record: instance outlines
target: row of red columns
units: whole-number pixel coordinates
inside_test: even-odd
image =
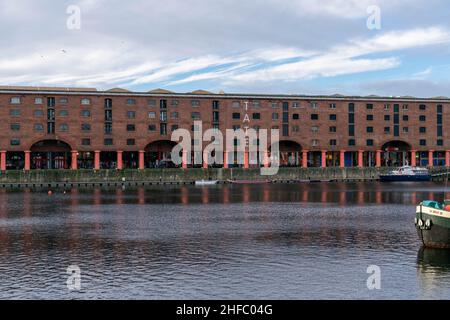
[[[6,171],[6,151],[0,151],[0,171]],[[31,151],[25,151],[25,165],[24,167],[25,171],[29,171],[31,167],[31,156],[30,158]],[[76,170],[78,169],[77,163],[78,151],[74,150],[71,152],[72,158],[71,165],[71,169]],[[94,153],[94,170],[100,170],[100,151],[96,150]],[[141,150],[139,153],[139,169],[145,169],[145,151]],[[123,151],[117,151],[117,169],[123,169]],[[308,167],[308,150],[302,150],[302,162],[301,166],[305,168]],[[321,167],[326,168],[326,161],[327,151],[323,150],[321,154]],[[376,154],[376,167],[381,167],[381,157],[382,151],[377,149]],[[340,150],[340,168],[345,166],[345,150]],[[363,167],[363,150],[358,150],[358,167]],[[249,152],[244,152],[244,168],[249,169]],[[270,162],[268,152],[265,152],[263,161],[264,167],[269,167]],[[411,150],[411,166],[416,166],[416,150]],[[187,169],[187,153],[183,151],[182,162],[182,168]],[[433,167],[433,156],[434,150],[430,150],[428,158],[430,167]],[[450,166],[450,149],[445,154],[445,158],[446,166]],[[228,152],[224,152],[224,168],[229,168],[228,159]],[[205,153],[204,157],[203,168],[208,168],[207,156]]]

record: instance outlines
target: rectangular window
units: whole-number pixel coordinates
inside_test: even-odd
[[[127,99],[126,104],[129,105],[136,105],[136,100],[131,98],[129,99]]]
[[[112,109],[112,99],[108,98],[107,97],[104,101],[104,108],[107,109]]]
[[[299,132],[299,128],[300,129],[298,125],[294,125],[293,127],[292,125],[292,132]]]
[[[232,119],[237,119],[235,120],[240,119],[240,113],[232,113]]]
[[[366,104],[366,109],[368,110],[372,110],[373,108],[373,104]]]
[[[15,117],[16,117],[20,116],[21,112],[20,109],[10,109],[10,116]]]
[[[240,101],[233,101],[232,103],[232,107],[235,108],[240,108]]]
[[[442,113],[443,111],[443,106],[441,105],[437,105],[437,113]]]
[[[260,113],[253,113],[252,115],[252,119],[257,120],[258,120],[262,117],[260,117]]]
[[[390,121],[390,115],[384,115],[384,120],[386,121]]]
[[[213,122],[217,123],[218,121],[219,123],[219,112],[217,111],[213,111]]]
[[[349,113],[349,122],[350,124],[354,124],[355,122],[355,114],[353,113]]]
[[[160,126],[160,135],[167,135],[167,124],[163,123],[161,123]]]
[[[289,102],[283,102],[282,105],[282,110],[285,111],[289,111]]]
[[[419,133],[423,134],[426,133],[426,127],[420,127],[419,129]]]
[[[253,101],[252,103],[252,107],[257,109],[260,108],[261,103],[259,102],[261,101]]]
[[[172,124],[171,129],[172,132],[177,130],[179,126],[177,125],[173,125]]]
[[[130,132],[131,131],[135,131],[136,129],[134,124],[127,124],[126,129],[126,130]]]
[[[336,103],[331,103],[330,105],[330,109],[336,109]]]
[[[399,111],[399,104],[394,104],[394,113],[398,113]]]
[[[216,100],[214,102],[213,100],[212,106],[213,110],[219,110],[220,102]]]
[[[112,110],[106,110],[104,111],[105,117],[105,121],[112,121]]]
[[[113,139],[109,138],[105,138],[107,139],[104,139],[104,145],[113,145]]]
[[[319,120],[319,115],[317,114],[311,114],[311,120]]]
[[[127,145],[132,146],[130,145],[135,145],[135,139],[130,138],[130,139],[125,140],[127,141]]]
[[[329,120],[334,121],[338,120],[337,119],[337,115],[335,114],[330,114],[329,116]]]
[[[151,131],[156,131],[156,125],[152,124],[151,123],[148,127],[148,130]]]
[[[332,133],[336,133],[337,131],[337,127],[335,126],[330,126],[329,128],[329,132]]]
[[[384,110],[386,111],[390,110],[390,104],[384,104]]]
[[[373,133],[374,132],[374,128],[372,127],[366,127],[366,132],[369,133]]]
[[[149,99],[147,102],[148,106],[153,107],[157,106],[156,105],[156,100],[152,99]]]
[[[44,115],[44,114],[43,110],[35,110],[34,112],[34,116],[37,117],[43,117]]]
[[[275,108],[273,109],[278,108],[278,102],[272,102],[271,104],[272,108]]]
[[[61,117],[67,117],[68,115],[68,111],[66,110],[60,110],[59,115]]]
[[[409,132],[409,128],[407,127],[403,127],[402,131],[403,129],[403,133],[408,133]]]
[[[402,106],[402,110],[404,111],[408,111],[409,107],[407,104],[403,104]]]
[[[64,105],[68,104],[68,98],[60,98],[59,101],[60,104]]]
[[[202,119],[201,118],[200,113],[198,112],[192,112],[191,115],[191,119],[196,120]]]
[[[318,107],[318,103],[316,102],[311,102],[310,104],[312,109],[317,109]]]
[[[61,124],[59,128],[59,130],[63,132],[68,131],[68,125],[66,124]]]
[[[272,120],[278,120],[279,118],[279,114],[277,113],[272,113]]]
[[[300,103],[298,102],[293,102],[292,107],[295,108],[299,108],[300,107]]]
[[[438,126],[437,129],[437,135],[438,137],[442,137],[443,135],[443,128],[442,126]]]
[[[43,98],[42,98],[38,97],[40,98],[35,98],[34,100],[34,104],[39,105],[43,104]]]
[[[148,118],[153,119],[157,118],[156,117],[156,112],[149,112],[148,114]]]
[[[81,130],[84,131],[90,131],[91,129],[91,125],[86,123],[82,123],[84,124],[81,124]]]
[[[426,140],[425,139],[421,139],[419,143],[421,147],[422,146],[426,146]]]
[[[84,138],[81,140],[81,144],[84,146],[89,146],[91,144],[91,140],[88,138]]]
[[[390,129],[392,128],[388,127],[384,127],[384,132],[385,134],[389,134],[390,133]]]
[[[200,105],[200,101],[198,100],[191,100],[191,106],[194,107],[199,107]]]
[[[20,129],[20,124],[14,123],[10,125],[10,129],[13,131],[19,131]]]
[[[348,141],[348,145],[351,146],[355,146],[356,142],[355,139],[349,139]]]
[[[335,139],[331,139],[329,142],[330,146],[336,146],[337,144],[337,140]]]
[[[354,113],[355,111],[355,107],[354,103],[349,103],[348,108],[348,112],[350,113]]]
[[[426,116],[424,115],[420,115],[419,117],[419,121],[424,122],[426,121]]]
[[[438,125],[442,125],[442,118],[443,120],[442,114],[438,114],[437,117],[437,123]]]
[[[10,103],[13,104],[21,104],[21,98],[19,97],[11,97],[10,99]]]
[[[283,123],[285,123],[289,122],[289,112],[283,112],[282,115],[282,119]]]
[[[355,134],[355,126],[353,125],[349,125],[349,136],[354,136]]]
[[[409,121],[409,116],[407,115],[403,115],[402,119],[404,120],[402,121],[406,121],[404,122]]]
[[[91,114],[90,110],[82,110],[81,112],[81,116],[84,117],[90,117],[91,115]]]
[[[34,124],[34,131],[43,131],[44,129],[44,128],[43,124],[37,123],[39,124]]]
[[[19,146],[20,144],[20,139],[11,139],[10,141],[10,145],[13,146]]]
[[[283,124],[282,127],[282,135],[285,136],[289,136],[289,125],[287,124]]]
[[[299,120],[300,119],[300,115],[298,114],[293,114],[292,116],[293,120]]]
[[[84,99],[81,99],[81,105],[90,105],[91,103],[90,99],[86,98],[82,98]]]
[[[399,125],[394,125],[394,136],[399,136]]]
[[[369,146],[373,146],[374,144],[374,140],[370,139],[369,138],[366,142],[366,145]]]
[[[160,109],[167,109],[167,100],[163,99],[161,100],[160,101]]]
[[[179,117],[179,113],[177,112],[172,112],[171,115],[171,119],[178,119]]]
[[[419,106],[419,110],[426,110],[426,105],[422,104],[420,105]]]
[[[130,119],[135,119],[136,117],[136,112],[134,111],[127,111],[127,118]]]
[[[367,121],[373,121],[374,117],[373,115],[367,115],[366,118]]]
[[[437,142],[437,146],[443,146],[443,140],[442,139],[438,139]]]
[[[111,134],[112,132],[112,123],[105,123],[104,128],[105,135],[106,134]]]
[[[160,121],[164,122],[167,121],[167,111],[160,111]]]

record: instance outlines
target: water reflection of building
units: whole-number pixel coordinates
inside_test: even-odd
[[[419,285],[421,289],[421,294],[420,298],[425,299],[432,299],[434,296],[444,284],[443,284],[446,279],[450,278],[450,251],[448,250],[436,249],[421,247],[418,253],[417,260],[417,265]]]

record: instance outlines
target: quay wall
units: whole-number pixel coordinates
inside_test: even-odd
[[[230,169],[215,168],[203,169],[199,168],[181,169],[157,169],[135,170],[42,170],[20,171],[7,171],[0,173],[0,187],[5,187],[12,184],[52,184],[56,183],[83,184],[126,183],[183,183],[192,183],[197,180],[219,180],[225,182],[229,180],[269,180],[275,182],[316,181],[373,181],[379,179],[379,175],[388,172],[390,168],[334,168],[280,168],[277,174],[272,176],[261,176],[259,168],[247,169],[236,168]],[[446,167],[435,167],[430,169],[433,174],[441,174],[441,179],[445,178]]]

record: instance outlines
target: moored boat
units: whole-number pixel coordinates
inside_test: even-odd
[[[218,183],[218,180],[197,180],[196,182],[195,180],[195,185],[199,185],[203,186],[210,185],[214,185]]]
[[[416,208],[416,213],[415,224],[420,239],[425,247],[436,248],[443,248],[450,249],[450,200],[446,200],[442,203],[428,200],[420,203]]]
[[[384,182],[394,182],[399,181],[397,182],[416,181],[431,181],[431,175],[428,169],[419,167],[404,166],[398,169],[390,171],[389,173],[384,175],[380,175],[380,180]]]
[[[269,180],[228,180],[229,183],[236,184],[264,184],[269,183]]]

